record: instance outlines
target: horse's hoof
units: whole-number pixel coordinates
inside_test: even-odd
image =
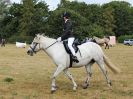
[[[112,87],[112,82],[109,82],[108,85],[110,87]]]
[[[51,94],[55,93],[56,90],[51,90]]]
[[[111,82],[108,84],[108,87],[111,91],[112,89],[112,83]]]
[[[52,94],[57,90],[58,86],[53,86],[51,89],[51,94]]]
[[[73,91],[76,91],[77,87],[78,86],[74,86],[73,89]]]
[[[112,82],[108,83],[111,85],[109,86],[112,86]]]
[[[56,86],[55,85],[55,89],[58,89],[60,87]]]
[[[89,85],[90,84],[85,83],[82,85],[83,89],[87,89]]]

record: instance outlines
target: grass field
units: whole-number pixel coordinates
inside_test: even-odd
[[[87,89],[82,89],[81,85],[82,85],[85,80],[86,76],[86,73],[85,68],[71,69],[70,70],[74,77],[78,85],[78,89],[75,93],[72,89],[72,84],[70,80],[62,73],[61,75],[57,77],[57,84],[60,88],[53,94],[50,93],[51,85],[51,77],[55,69],[55,66],[50,58],[43,52],[42,51],[36,54],[34,57],[28,56],[26,52],[28,47],[26,48],[20,49],[22,48],[16,48],[15,45],[11,44],[7,44],[6,47],[0,47],[0,99],[133,99],[133,46],[126,46],[121,44],[117,44],[116,46],[106,50],[103,49],[106,54],[116,66],[120,68],[122,72],[121,73],[116,75],[114,74],[107,68],[109,76],[112,81],[113,85],[112,89],[109,89],[107,85],[103,75],[99,68],[96,64],[94,64],[93,69],[93,73],[90,87]]]

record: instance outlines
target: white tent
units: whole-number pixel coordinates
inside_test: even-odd
[[[112,46],[116,45],[116,37],[114,36],[109,36],[110,38],[109,44]]]
[[[25,48],[26,47],[26,43],[18,42],[16,42],[16,47],[19,48]]]

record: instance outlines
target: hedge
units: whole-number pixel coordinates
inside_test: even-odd
[[[124,43],[122,42],[126,39],[133,39],[133,35],[124,35],[119,37],[118,38],[118,42],[120,43]]]
[[[15,43],[16,41],[19,42],[23,42],[24,43],[25,42],[29,44],[32,42],[33,38],[32,36],[22,36],[22,37],[14,35],[15,36],[13,36],[9,38],[8,37],[8,42],[11,43]]]

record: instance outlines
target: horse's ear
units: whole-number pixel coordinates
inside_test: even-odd
[[[38,34],[35,34],[36,38]]]
[[[41,35],[41,33],[38,33],[38,35]]]

